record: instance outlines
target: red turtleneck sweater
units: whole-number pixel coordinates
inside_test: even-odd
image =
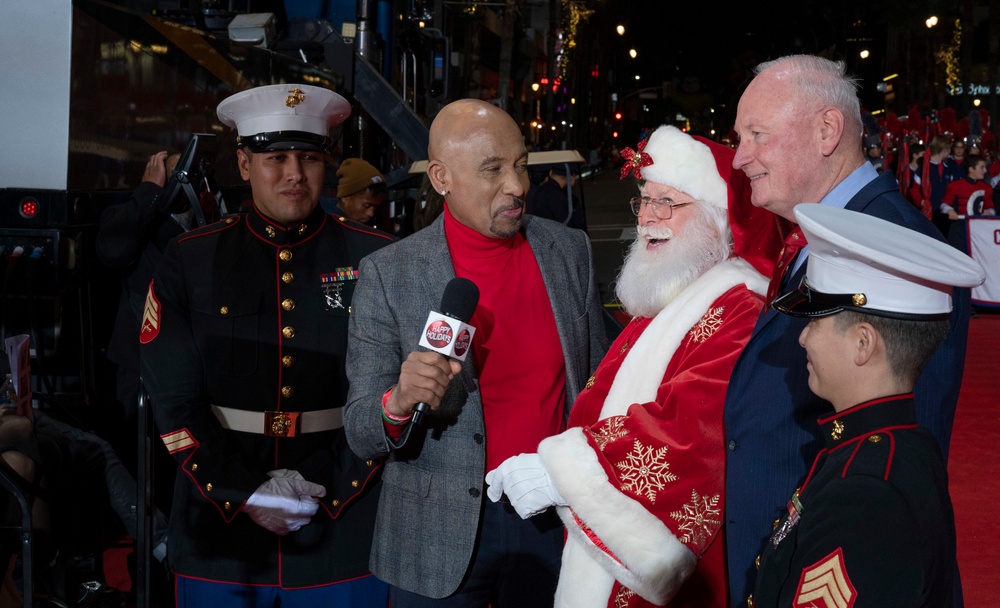
[[[486,432],[487,471],[496,467],[509,457],[525,452],[535,452],[540,441],[563,430],[565,399],[565,362],[549,297],[537,262],[526,238],[520,233],[506,239],[487,237],[457,221],[445,205],[444,229],[456,276],[472,280],[481,291],[478,306],[470,322],[476,329],[473,345],[473,354],[478,371]]]

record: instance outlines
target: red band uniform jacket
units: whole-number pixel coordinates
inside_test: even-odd
[[[326,214],[318,207],[301,225],[285,227],[271,222],[256,210],[192,231],[171,244],[149,288],[141,332],[143,373],[161,438],[179,465],[170,525],[168,558],[171,569],[182,575],[216,581],[300,588],[336,582],[367,575],[372,531],[376,510],[380,461],[355,457],[346,443],[342,427],[288,438],[224,429],[210,405],[259,412],[304,412],[344,407],[348,385],[344,364],[351,302],[361,258],[394,239],[364,226]],[[310,524],[282,538],[269,532],[239,510],[275,469],[291,469],[327,490]]]

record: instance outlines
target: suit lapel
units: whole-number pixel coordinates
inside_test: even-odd
[[[567,325],[572,319],[567,317],[568,312],[565,308],[571,299],[566,297],[566,293],[562,293],[567,287],[567,278],[559,275],[557,269],[565,269],[565,265],[559,263],[560,252],[556,250],[556,242],[541,222],[533,222],[527,217],[525,227],[525,237],[528,241],[541,273],[544,284],[552,306],[560,340],[564,341],[567,329]]]
[[[848,210],[861,212],[874,200],[880,196],[894,190],[898,190],[898,186],[893,175],[889,172],[884,172],[867,184],[856,194],[850,199],[845,207]]]
[[[420,301],[429,301],[430,310],[440,312],[441,299],[448,284],[456,275],[444,229],[444,214],[440,214],[433,223],[409,238],[419,238],[418,246],[414,248],[416,252],[413,261],[415,270],[423,277],[413,287],[419,291]],[[475,380],[478,375],[473,351],[465,358],[460,376],[467,391],[472,392],[475,386]]]

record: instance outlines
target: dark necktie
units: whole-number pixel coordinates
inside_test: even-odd
[[[768,307],[776,296],[782,279],[800,250],[806,245],[806,240],[800,228],[797,225],[790,234],[785,238],[784,245],[779,256],[779,261],[774,269],[772,277],[768,287],[766,304]]]

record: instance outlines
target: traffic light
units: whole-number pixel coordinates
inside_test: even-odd
[[[619,111],[614,114],[614,118],[619,121],[622,120],[622,113]]]

